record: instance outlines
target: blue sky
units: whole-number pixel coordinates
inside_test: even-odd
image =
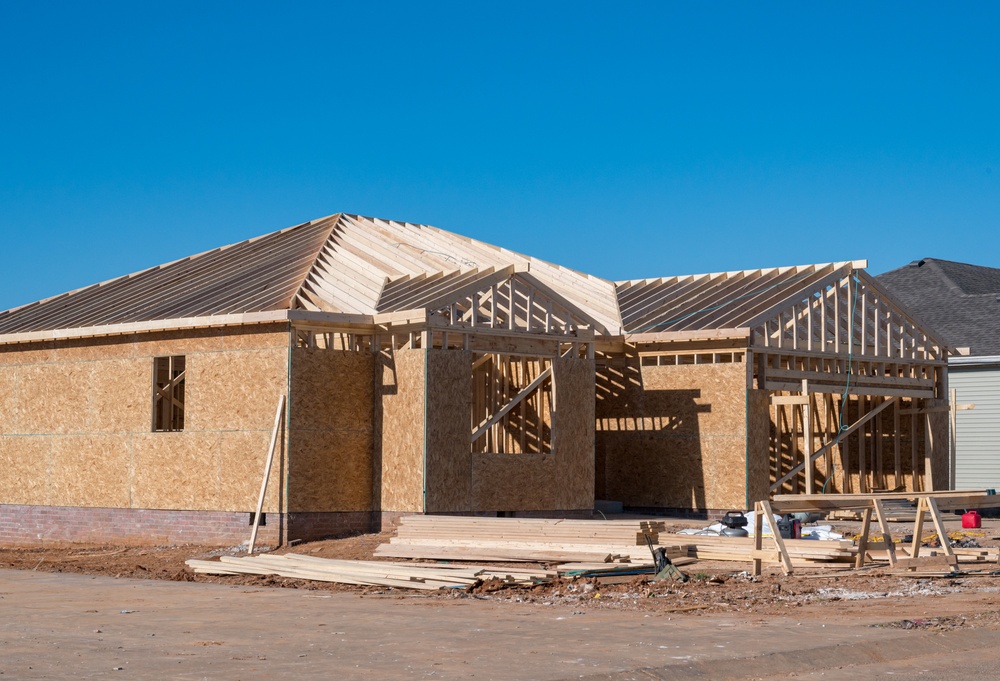
[[[1000,267],[1000,5],[993,3],[746,3],[501,3],[11,2],[0,3],[0,233],[3,239],[0,310],[339,211],[435,225],[612,279],[618,279],[867,258],[875,274],[927,256]]]

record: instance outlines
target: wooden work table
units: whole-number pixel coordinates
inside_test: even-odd
[[[857,540],[858,552],[854,568],[863,567],[868,550],[887,550],[890,566],[904,568],[957,565],[957,558],[948,541],[941,516],[941,511],[1000,507],[1000,496],[989,490],[958,490],[954,491],[842,494],[777,495],[770,501],[760,501],[755,504],[753,575],[760,575],[763,561],[779,562],[785,574],[792,574],[792,562],[773,520],[774,515],[799,512],[850,510],[862,512],[862,529]],[[891,500],[906,500],[917,502],[910,557],[897,557],[883,503]],[[929,516],[941,540],[941,550],[944,555],[921,557],[920,552],[925,513]],[[772,531],[773,551],[763,549],[763,518],[767,515]],[[869,539],[873,511],[883,534],[882,542],[872,543]]]

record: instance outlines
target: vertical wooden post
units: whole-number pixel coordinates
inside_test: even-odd
[[[281,395],[277,407],[268,454],[266,460],[263,477],[254,519],[248,550],[248,555],[253,553],[269,477],[276,448],[278,435],[284,412],[285,395]]]
[[[859,492],[866,493],[870,491],[868,483],[866,448],[866,432],[870,424],[865,422],[858,431],[859,484]],[[859,404],[858,415],[859,419],[863,418],[867,410],[867,400],[866,396],[859,394],[858,399]]]
[[[911,558],[918,557],[922,542],[922,536],[924,521],[924,514],[927,509],[925,507],[924,497],[918,497],[916,511],[914,529],[910,553]]]
[[[900,488],[902,478],[905,487],[905,479],[902,475],[901,464],[901,443],[900,426],[901,428],[900,418],[901,400],[897,400],[893,407],[893,433],[894,463],[895,469],[894,478],[894,488]]]
[[[957,392],[955,388],[951,388],[949,391],[950,439],[949,444],[949,459],[950,467],[948,488],[953,490],[957,488]]]
[[[760,502],[755,502],[754,527],[754,551],[753,568],[752,572],[753,576],[760,576],[762,571],[762,561],[761,557],[763,537],[762,539],[763,529],[763,510]]]
[[[861,533],[858,537],[858,551],[855,563],[855,568],[860,568],[864,565],[870,531],[872,511],[872,508],[869,507],[864,509],[863,516],[863,521]]]
[[[933,474],[933,456],[935,448],[935,444],[932,425],[931,414],[926,412],[924,416],[925,440],[925,446],[924,457],[925,469],[924,473],[925,481],[925,491],[934,491],[935,489]]]
[[[808,380],[802,379],[802,394],[806,399],[803,409],[803,451],[805,466],[805,478],[806,494],[815,494],[814,473],[814,465],[812,461],[813,444],[812,431],[812,424],[811,403],[809,398],[808,385]]]

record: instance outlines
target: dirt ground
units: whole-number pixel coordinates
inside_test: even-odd
[[[965,602],[972,607],[930,609],[924,617],[888,621],[884,626],[931,629],[1000,625],[1000,573],[1000,564],[962,564],[964,575],[949,578],[905,577],[887,574],[882,567],[871,567],[858,571],[797,570],[792,576],[783,576],[774,566],[756,579],[748,574],[749,564],[699,561],[682,568],[692,578],[686,584],[672,581],[648,582],[645,576],[633,577],[620,584],[604,584],[592,579],[567,580],[530,587],[483,584],[461,595],[449,590],[441,593],[413,592],[376,587],[359,587],[276,577],[195,575],[184,563],[189,558],[209,559],[222,555],[244,555],[243,547],[168,546],[158,547],[66,545],[38,547],[0,548],[0,568],[53,573],[73,573],[135,579],[207,582],[233,586],[280,588],[395,596],[400,598],[448,600],[463,596],[498,602],[570,606],[581,611],[612,609],[661,614],[734,614],[764,617],[798,612],[816,617],[860,611],[870,613],[885,606],[887,617],[894,610],[890,605],[915,596],[932,603]],[[278,549],[274,553],[293,552],[328,558],[371,560],[375,547],[391,538],[392,532],[305,543]],[[981,530],[961,530],[959,517],[948,515],[945,523],[952,536],[983,547],[1000,545],[1000,520],[986,519]],[[858,522],[833,522],[834,529],[849,537],[859,530]],[[897,537],[906,534],[908,526],[901,523],[892,528]],[[689,523],[680,522],[667,528],[674,531]]]

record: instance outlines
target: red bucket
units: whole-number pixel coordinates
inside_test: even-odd
[[[962,528],[981,528],[981,515],[975,510],[971,510],[962,515]]]

